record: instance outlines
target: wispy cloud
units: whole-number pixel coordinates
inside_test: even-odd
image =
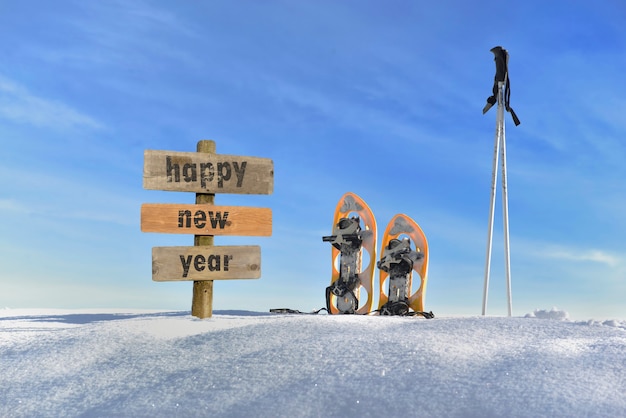
[[[548,246],[538,251],[537,250],[538,255],[544,258],[577,262],[592,262],[604,264],[610,267],[615,267],[621,264],[622,258],[607,251],[596,249],[577,249],[559,246]]]
[[[31,219],[49,223],[56,222],[65,223],[79,220],[91,222],[98,222],[128,226],[135,226],[137,209],[141,202],[135,191],[125,192],[103,184],[96,186],[99,190],[98,194],[93,194],[94,186],[89,176],[75,176],[62,173],[55,174],[34,170],[24,173],[13,180],[10,186],[4,192],[7,196],[0,197],[0,218],[11,219],[15,216],[27,216]],[[10,178],[15,175],[10,167],[0,165],[0,178]],[[28,190],[29,194],[20,194],[18,190]],[[41,178],[45,178],[45,185],[42,184]],[[84,196],[92,196],[86,200]]]
[[[185,48],[180,48],[178,42],[190,42],[198,37],[198,28],[193,23],[181,20],[168,8],[158,8],[143,1],[117,1],[89,3],[81,2],[75,13],[68,13],[57,29],[65,32],[76,41],[70,44],[52,48],[37,45],[32,47],[39,58],[55,66],[60,65],[66,68],[101,72],[104,78],[110,79],[109,73],[114,72],[121,68],[134,70],[153,70],[155,66],[165,67],[169,64],[188,66],[197,65],[197,57],[187,53]]]
[[[103,125],[93,118],[61,102],[37,96],[21,85],[0,75],[0,118],[31,125],[62,130],[76,128],[102,129]]]
[[[26,209],[24,205],[16,200],[11,198],[3,198],[1,199],[0,200],[0,212],[4,211],[9,212],[16,212],[23,211]]]

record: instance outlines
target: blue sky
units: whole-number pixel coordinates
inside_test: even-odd
[[[556,306],[576,318],[626,318],[626,145],[626,83],[622,80],[626,64],[626,6],[620,1],[587,2],[577,1],[476,2],[456,1],[226,1],[182,2],[128,0],[104,2],[62,1],[9,1],[0,3],[0,175],[0,307],[125,308],[191,309],[192,282],[158,283],[151,281],[151,247],[194,244],[192,236],[141,233],[139,214],[141,203],[193,203],[194,194],[142,190],[143,150],[194,151],[199,139],[215,139],[218,153],[272,158],[275,168],[274,194],[267,196],[217,195],[215,204],[270,207],[273,211],[272,237],[216,237],[216,245],[261,245],[262,279],[215,282],[214,309],[266,310],[278,306],[310,311],[324,305],[324,290],[330,279],[330,246],[320,238],[331,232],[334,207],[345,191],[357,192],[375,212],[380,234],[395,213],[406,213],[419,223],[429,240],[431,260],[425,307],[438,315],[481,313],[495,120],[495,110],[480,114],[491,89],[495,69],[490,48],[500,44],[510,52],[511,104],[523,123],[515,128],[507,114],[507,149],[513,315]],[[497,206],[488,315],[506,315],[501,207]]]

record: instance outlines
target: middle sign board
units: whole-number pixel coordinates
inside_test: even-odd
[[[147,232],[204,235],[258,236],[272,236],[272,211],[268,208],[245,207],[235,206],[218,206],[206,204],[142,204],[141,209],[141,231]]]

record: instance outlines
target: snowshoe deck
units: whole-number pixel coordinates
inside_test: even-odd
[[[384,315],[407,315],[410,309],[416,312],[423,312],[427,281],[428,263],[428,243],[422,230],[414,220],[403,214],[397,214],[390,221],[383,235],[382,244],[381,258],[377,264],[379,268],[379,312]],[[419,288],[412,292],[413,272],[416,272],[420,279]]]
[[[356,194],[348,192],[342,196],[336,207],[333,220],[333,231],[331,236],[323,237],[323,241],[332,243],[332,272],[330,285],[326,290],[327,311],[331,314],[348,313],[367,314],[372,310],[373,298],[374,268],[376,257],[376,245],[377,235],[375,218],[369,206]],[[367,265],[363,267],[364,255],[369,255]],[[362,291],[366,291],[367,299],[363,302]]]

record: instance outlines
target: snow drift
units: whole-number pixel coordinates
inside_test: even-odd
[[[0,416],[5,417],[178,417],[202,416],[221,417],[370,417],[395,416],[446,417],[593,417],[626,416],[626,323],[622,321],[571,322],[563,311],[536,311],[524,318],[478,317],[424,319],[400,317],[304,315],[275,315],[247,312],[218,312],[209,320],[194,319],[186,312],[141,312],[0,310]]]

